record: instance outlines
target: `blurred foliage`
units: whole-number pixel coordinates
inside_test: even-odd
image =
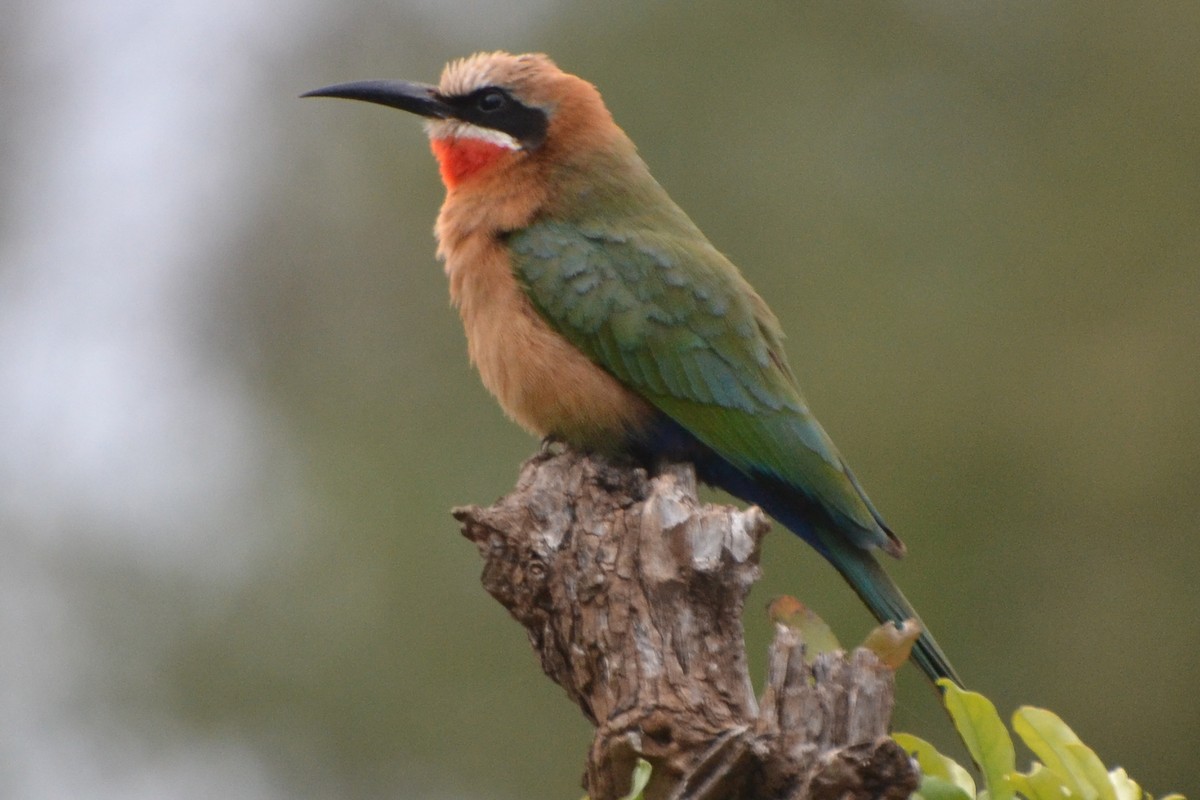
[[[479,588],[477,554],[457,536],[448,508],[501,495],[536,444],[503,417],[471,371],[429,232],[442,192],[418,122],[387,108],[296,100],[300,92],[342,80],[382,77],[434,80],[444,61],[481,49],[540,50],[596,83],[660,181],[770,302],[790,336],[789,355],[813,408],[911,554],[890,568],[967,681],[1009,708],[1020,699],[1059,709],[1100,752],[1114,753],[1149,786],[1199,786],[1200,701],[1190,667],[1200,649],[1197,584],[1200,453],[1200,102],[1200,7],[1194,4],[658,2],[352,0],[275,11],[317,16],[307,40],[227,53],[251,95],[236,118],[237,148],[251,152],[236,200],[253,199],[231,230],[207,231],[207,215],[178,223],[200,229],[212,281],[174,312],[255,409],[262,481],[247,487],[256,507],[200,541],[250,541],[236,580],[201,577],[197,563],[161,568],[149,554],[124,557],[61,534],[110,524],[53,508],[40,545],[0,561],[49,564],[85,633],[84,675],[63,694],[64,709],[114,708],[95,728],[107,748],[153,754],[177,739],[239,744],[266,770],[278,797],[574,796],[591,730],[578,712],[540,672],[517,625]],[[847,641],[868,627],[868,614],[819,558],[791,536],[768,536],[755,609],[784,592],[804,598]],[[948,749],[955,735],[915,670],[901,670],[897,723]],[[761,675],[771,623],[760,613],[747,619],[750,654]],[[151,63],[130,65],[128,86],[157,73]],[[20,107],[33,114],[46,88],[35,84]],[[167,507],[163,531],[191,522]],[[219,207],[223,199],[197,191],[197,206]]]
[[[783,595],[772,600],[767,607],[767,615],[772,622],[790,627],[798,632],[805,644],[805,662],[811,664],[819,654],[841,649],[840,643],[828,624],[814,611],[795,598],[789,595]]]
[[[977,795],[975,784],[967,770],[939,752],[929,743],[908,734],[895,734],[896,740],[918,759],[923,775],[921,787],[913,796],[919,800],[974,800],[977,796],[989,800],[1012,800],[1017,796],[1031,800],[1154,800],[1121,767],[1107,771],[1097,755],[1056,715],[1046,710],[1027,706],[1019,708],[1013,715],[1012,728],[1040,761],[1034,761],[1027,772],[1017,771],[1014,745],[993,704],[980,694],[963,690],[944,678],[939,683],[945,692],[944,702],[975,763],[983,774],[986,788]],[[1172,794],[1162,800],[1184,800],[1182,795]]]

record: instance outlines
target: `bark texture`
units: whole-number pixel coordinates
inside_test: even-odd
[[[746,662],[741,613],[747,593],[759,574],[760,543],[770,524],[759,510],[699,504],[694,473],[689,465],[669,465],[652,477],[641,468],[551,447],[526,462],[514,491],[488,508],[464,507],[453,512],[484,559],[483,586],[524,626],[544,671],[565,690],[596,727],[583,782],[592,800],[615,800],[625,795],[636,760],[643,757],[653,765],[647,800],[715,800],[722,798],[903,799],[917,787],[917,774],[907,754],[886,735],[894,701],[892,673],[867,652],[825,654],[806,665],[803,644],[792,629],[779,625],[771,647],[765,693],[756,701]]]

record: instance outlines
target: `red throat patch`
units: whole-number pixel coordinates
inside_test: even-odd
[[[448,189],[453,189],[463,181],[482,169],[492,164],[505,155],[514,151],[507,147],[481,139],[468,137],[432,138],[431,148],[438,162],[441,178]]]

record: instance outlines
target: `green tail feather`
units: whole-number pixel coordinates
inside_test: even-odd
[[[922,628],[922,633],[914,646],[911,658],[934,683],[941,678],[948,678],[959,686],[963,685],[955,670],[910,603],[878,562],[872,553],[853,544],[837,533],[820,536],[823,553],[846,580],[879,621],[900,623],[909,619],[916,619]]]

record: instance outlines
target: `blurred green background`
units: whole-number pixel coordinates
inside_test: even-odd
[[[380,76],[435,81],[444,61],[481,49],[540,50],[597,84],[661,182],[772,304],[790,336],[790,355],[813,406],[911,553],[894,571],[967,680],[1007,713],[1024,702],[1053,708],[1097,751],[1157,793],[1198,790],[1200,511],[1200,6],[1187,3],[582,3],[551,0],[261,3],[49,0],[10,9],[0,33],[0,657],[0,797],[189,798],[576,798],[590,728],[537,667],[519,627],[478,587],[479,560],[447,514],[451,505],[488,502],[507,490],[535,443],[505,419],[472,374],[429,233],[442,192],[418,122],[399,111],[295,96],[332,82]],[[824,564],[790,535],[772,534],[747,621],[757,678],[769,630],[761,609],[773,594],[797,593],[852,643],[868,629],[867,614]],[[896,727],[951,744],[933,695],[910,668],[903,677]]]

